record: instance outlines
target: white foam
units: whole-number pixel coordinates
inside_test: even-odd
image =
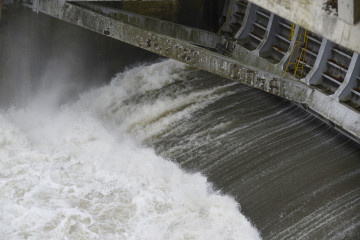
[[[129,119],[119,109],[127,109],[120,103],[137,93],[157,89],[178,79],[185,66],[174,61],[167,61],[147,66],[137,67],[117,76],[111,84],[83,95],[77,103],[63,107],[58,111],[42,110],[32,103],[25,109],[12,109],[0,115],[0,239],[207,239],[260,239],[258,232],[239,211],[237,203],[231,198],[212,191],[205,177],[198,174],[188,174],[179,169],[177,165],[156,155],[152,149],[142,147],[138,140],[159,131],[160,125],[177,121],[193,111],[191,107],[188,111],[180,111],[178,116],[169,117],[158,125],[143,132],[140,138],[132,138],[131,123],[142,121],[147,125],[148,120],[193,101],[212,101],[214,92],[200,92],[172,99],[164,98],[146,106],[131,106]],[[204,107],[200,103],[194,104],[195,108]],[[109,124],[118,124],[116,131]]]

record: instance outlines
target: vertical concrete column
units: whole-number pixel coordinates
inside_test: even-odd
[[[295,62],[297,57],[297,55],[294,48],[300,48],[300,46],[295,46],[297,41],[299,41],[302,39],[299,39],[299,33],[301,30],[301,29],[300,25],[296,24],[295,27],[293,34],[293,36],[288,49],[281,61],[277,64],[281,66],[282,70],[284,70],[285,71],[287,66],[289,62]]]
[[[1,18],[2,8],[2,0],[0,0],[0,20],[1,22]]]
[[[271,46],[275,38],[276,38],[275,35],[278,31],[278,29],[279,17],[276,15],[272,13],[271,14],[269,20],[264,38],[255,51],[256,54],[259,55],[263,52],[266,51],[271,48]]]
[[[246,28],[249,28],[247,25],[249,17],[251,18],[251,16],[253,17],[257,14],[254,11],[254,4],[251,4],[251,2],[248,2],[246,9],[244,18],[242,24],[241,28],[238,30],[234,37],[236,38],[234,39],[238,39],[239,37]]]
[[[334,43],[329,40],[323,37],[322,42],[318,55],[315,62],[314,66],[306,77],[305,82],[309,85],[315,85],[320,83],[322,74],[327,68],[327,64],[326,60],[331,57],[331,50],[334,45]]]
[[[235,36],[236,39],[242,39],[248,36],[252,29],[253,23],[254,21],[255,23],[256,15],[256,11],[258,10],[258,6],[249,2],[246,12],[245,19],[243,25],[243,26],[240,30]]]
[[[341,101],[345,101],[349,100],[351,95],[351,91],[357,84],[357,76],[359,76],[360,72],[360,58],[359,54],[355,53],[354,53],[351,61],[346,75],[344,81],[339,88],[334,94],[334,97],[339,99],[337,100]]]
[[[350,24],[354,24],[356,22],[360,19],[360,1],[358,0],[338,0],[338,14],[339,18],[345,22]]]

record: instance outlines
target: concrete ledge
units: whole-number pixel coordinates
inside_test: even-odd
[[[158,33],[163,34],[199,45],[211,48],[215,48],[217,43],[221,42],[222,37],[218,34],[211,32],[170,22],[129,12],[122,10],[104,6],[92,3],[79,3],[80,5],[99,13],[104,14],[114,19],[136,26]]]
[[[360,23],[353,25],[340,20],[338,17],[327,14],[323,9],[323,0],[281,0],[250,0],[251,2],[264,8],[280,16],[298,24],[307,29],[313,32],[321,35],[330,40],[354,51],[360,54],[360,46],[359,42],[360,36]]]
[[[355,137],[359,143],[360,121],[360,114],[354,111],[349,107],[335,100],[324,94],[319,91],[315,90],[308,101],[309,108],[313,111],[322,114],[320,115],[329,120],[334,127],[341,128],[345,130],[349,133]]]
[[[40,11],[65,21],[88,29],[124,42],[170,58],[175,59],[188,64],[192,66],[245,84],[298,103],[308,105],[310,109],[325,118],[357,139],[360,139],[360,114],[354,110],[307,85],[298,81],[294,81],[288,78],[283,78],[277,74],[271,74],[255,70],[251,70],[255,67],[247,65],[247,59],[237,60],[205,49],[186,42],[137,27],[122,22],[81,7],[67,3],[63,3],[59,0],[50,2],[40,2]]]

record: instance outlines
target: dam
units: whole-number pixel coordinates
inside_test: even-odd
[[[296,15],[299,23],[292,26],[292,22],[260,7],[261,5],[270,9],[268,1],[251,2],[243,1],[232,1],[226,2],[221,18],[225,20],[220,29],[220,34],[203,31],[119,10],[108,4],[84,1],[36,1],[30,6],[37,12],[39,11],[119,40],[145,49],[161,55],[179,60],[196,67],[219,75],[263,90],[301,104],[310,111],[325,119],[334,127],[342,131],[350,137],[356,139],[360,137],[360,121],[358,112],[359,98],[359,64],[357,60],[359,48],[357,40],[360,35],[359,27],[339,18],[330,16],[322,9],[321,0],[309,4],[305,1],[287,1],[283,5],[289,9],[282,14],[290,19],[291,11],[307,11]],[[299,77],[294,69],[295,64],[302,69]],[[305,44],[304,39],[305,31],[309,31]],[[289,64],[288,75],[283,76]],[[207,49],[217,49],[220,51],[212,51]],[[290,41],[290,33],[294,34]]]
[[[335,7],[332,1],[174,1],[170,0],[138,1],[17,1],[3,0],[0,28],[1,37],[0,69],[0,167],[0,237],[6,239],[83,239],[358,239],[360,235],[360,125],[359,102],[359,29],[357,11],[343,13],[340,0]],[[357,9],[357,1],[353,2],[352,9]]]

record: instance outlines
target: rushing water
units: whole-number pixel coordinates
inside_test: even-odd
[[[157,63],[134,67],[116,75],[108,85],[87,91],[71,102],[60,104],[67,87],[57,85],[40,92],[25,106],[3,110],[0,115],[0,239],[259,239],[260,235],[266,239],[358,239],[360,232],[360,147],[293,104],[273,96],[189,67],[172,60]]]
[[[222,96],[219,91],[232,84],[206,89],[192,93],[181,94],[181,85],[186,84],[182,75],[187,75],[183,65],[173,61],[166,61],[155,65],[137,67],[115,77],[110,85],[84,93],[77,102],[58,107],[58,87],[43,92],[31,101],[26,107],[18,109],[12,108],[1,113],[0,122],[0,229],[1,239],[147,239],[259,239],[259,233],[239,211],[236,201],[213,190],[206,178],[198,173],[189,174],[183,171],[175,164],[155,154],[154,150],[144,147],[142,139],[153,137],[178,122],[190,117],[193,112],[204,107]],[[173,85],[173,93],[179,90],[178,97],[163,95],[161,87]]]
[[[5,11],[0,25],[0,239],[237,239],[275,239],[360,239],[360,146],[340,134],[294,104],[274,96],[184,65],[171,60],[154,63],[156,56],[78,28],[58,22],[41,14],[37,15],[28,10],[15,9]],[[150,64],[123,68],[140,61],[154,62]],[[116,69],[122,72],[110,79]]]

